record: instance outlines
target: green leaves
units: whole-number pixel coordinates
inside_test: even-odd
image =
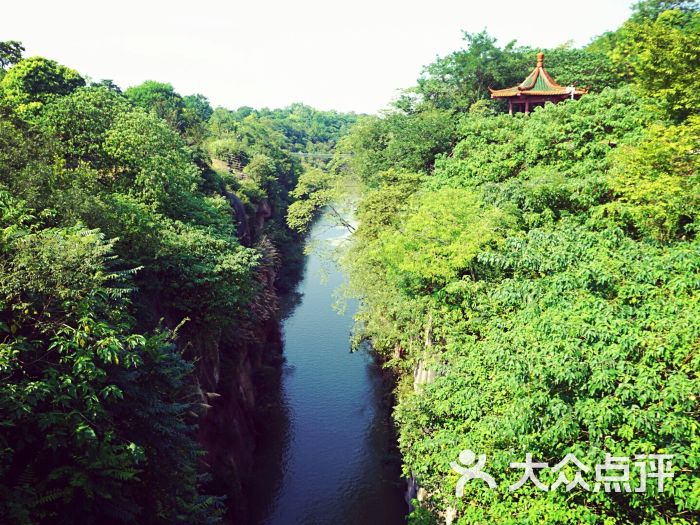
[[[417,195],[413,205],[409,205],[406,216],[398,231],[385,233],[379,237],[378,242],[382,254],[381,259],[389,273],[389,277],[397,280],[401,286],[413,290],[430,290],[473,270],[473,263],[477,254],[501,238],[507,222],[506,214],[495,208],[484,205],[475,193],[466,190],[444,189],[440,191]]]
[[[47,105],[41,115],[40,126],[55,140],[54,144],[65,159],[67,168],[76,168],[82,163],[87,163],[95,169],[110,169],[113,165],[103,148],[107,132],[114,124],[116,118],[130,109],[127,101],[115,91],[102,87],[83,87],[66,96],[58,98]]]
[[[679,9],[665,10],[650,20],[642,17],[628,21],[619,31],[619,44],[611,53],[612,58],[627,69],[627,73],[636,86],[639,92],[659,104],[665,113],[678,122],[696,113],[700,107],[700,84],[696,73],[697,65],[700,61],[700,13],[696,8],[686,12]]]
[[[242,475],[229,463],[204,467],[195,437],[194,384],[202,383],[211,393],[228,383],[241,361],[240,351],[266,353],[250,340],[263,323],[275,322],[278,305],[276,288],[295,265],[281,265],[281,254],[300,253],[300,242],[283,223],[303,162],[291,152],[321,154],[308,158],[309,166],[326,167],[334,145],[356,116],[320,111],[298,104],[282,110],[213,110],[204,95],[181,96],[168,84],[149,81],[123,92],[109,80],[86,85],[78,74],[50,60],[35,58],[17,61],[23,48],[17,42],[0,43],[0,409],[0,520],[21,523],[91,523],[206,524],[219,522],[221,499],[204,495],[205,473],[217,473],[216,493],[238,496]],[[204,420],[207,434],[220,434],[222,442],[239,439],[233,427],[218,416]],[[232,387],[220,410],[237,403],[238,390]],[[318,189],[309,187],[305,196],[311,197]],[[258,356],[250,355],[254,373]]]
[[[149,522],[174,522],[176,516],[188,516],[194,523],[204,523],[215,514],[213,502],[198,494],[196,458],[198,452],[192,428],[184,422],[190,404],[175,401],[191,395],[187,376],[191,368],[174,349],[167,333],[145,334],[131,333],[123,295],[111,292],[129,272],[111,273],[113,242],[107,242],[101,233],[78,226],[70,228],[43,228],[24,211],[23,205],[5,194],[0,194],[0,227],[15,219],[20,226],[0,242],[0,316],[3,334],[0,346],[0,412],[5,423],[0,438],[3,462],[0,468],[0,515],[11,521],[73,523],[84,512],[101,521],[144,519]],[[146,466],[163,470],[146,484],[140,477]],[[152,509],[154,501],[159,508],[156,515]]]
[[[466,49],[457,51],[428,65],[419,79],[416,90],[425,100],[435,107],[446,109],[466,110],[479,99],[488,98],[488,87],[506,87],[520,84],[532,67],[532,58],[528,57],[525,49],[516,47],[514,41],[509,43],[502,49],[495,45],[495,39],[483,31],[479,33],[464,33]]]
[[[231,243],[230,238],[214,235],[209,230],[192,226],[178,221],[170,224],[161,232],[163,240],[155,268],[162,282],[160,290],[179,318],[192,317],[197,325],[215,331],[226,325],[233,314],[242,314],[242,309],[254,296],[257,286],[252,280],[252,272],[260,258],[256,251]]]
[[[125,96],[137,106],[147,111],[152,112],[160,119],[165,120],[174,131],[183,132],[185,125],[183,114],[185,107],[185,102],[181,96],[174,91],[172,85],[149,80],[144,82],[140,85],[128,88],[125,92]]]
[[[30,57],[19,62],[6,73],[0,82],[5,97],[13,104],[17,106],[25,106],[36,103],[43,104],[58,96],[65,95],[84,85],[84,81],[77,72],[53,61],[38,57]]]
[[[664,241],[694,235],[700,196],[697,177],[700,164],[697,153],[697,146],[700,141],[700,118],[692,117],[681,126],[668,127],[656,126],[648,129],[644,140],[640,145],[626,147],[615,153],[609,179],[610,188],[620,197],[605,209],[619,216],[621,221],[640,234]]]
[[[476,103],[490,97],[489,88],[498,89],[519,85],[533,69],[536,55],[539,50],[516,45],[515,41],[509,42],[502,48],[496,45],[496,40],[484,30],[480,33],[464,33],[465,48],[440,58],[425,68],[415,87],[408,91],[418,95],[418,102],[412,105],[424,110],[424,106],[450,110],[467,111]],[[545,50],[547,70],[559,84],[591,88],[591,92],[600,92],[607,87],[618,87],[621,83],[618,67],[605,53],[592,47],[577,49],[564,45],[553,49]]]
[[[396,112],[390,113],[381,118],[367,117],[360,120],[339,144],[338,153],[350,155],[349,159],[339,158],[338,163],[347,164],[364,183],[370,186],[376,186],[378,181],[372,180],[377,173],[392,168],[426,173],[432,169],[436,156],[449,150],[454,139],[455,119],[450,111],[433,109],[409,115]]]
[[[486,35],[470,35],[470,47],[429,66],[415,91],[424,97],[400,102],[405,114],[360,122],[347,139],[355,156],[345,164],[365,183],[357,214],[360,222],[345,261],[351,277],[350,291],[362,299],[356,337],[367,337],[399,375],[395,415],[406,476],[414,476],[426,494],[409,520],[413,523],[436,523],[454,508],[457,523],[627,524],[691,523],[700,510],[698,460],[700,297],[700,245],[696,238],[698,219],[698,124],[688,89],[699,92],[685,73],[696,65],[692,40],[697,37],[696,10],[684,2],[644,2],[631,22],[584,50],[560,49],[547,54],[548,66],[564,79],[588,78],[602,85],[616,86],[624,61],[635,87],[623,86],[535,110],[528,117],[500,115],[485,103],[470,105],[484,95],[484,81],[502,73],[504,64],[516,68],[520,48],[498,49]],[[637,493],[507,491],[501,488],[515,481],[507,466],[529,454],[552,465],[571,452],[590,466],[601,462],[607,452],[619,456],[658,452],[674,454],[674,478],[662,494],[654,490]],[[391,129],[392,119],[411,127],[436,105],[446,112],[474,108],[459,115],[454,146],[436,152],[431,139]],[[464,499],[454,497],[456,479],[449,467],[463,449],[484,453],[500,487],[492,492],[480,483],[467,484]],[[415,370],[429,367],[437,372],[434,381],[415,387]],[[422,164],[407,164],[413,152],[421,152]],[[411,182],[410,167],[421,172]],[[682,7],[682,11],[667,11],[661,6]],[[677,125],[661,120],[668,115]]]
[[[11,41],[6,41],[0,42],[0,69],[4,69],[16,63],[20,60],[25,49],[21,42],[9,40]],[[2,75],[0,74],[0,79]]]
[[[340,197],[339,178],[331,173],[325,172],[317,168],[311,168],[302,173],[292,194],[295,199],[290,205],[287,214],[287,223],[290,228],[302,233],[309,228],[318,211],[324,207],[333,203]]]

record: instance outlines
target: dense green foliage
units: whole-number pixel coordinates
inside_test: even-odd
[[[2,80],[2,89],[4,98],[9,102],[21,108],[32,107],[48,102],[58,96],[69,94],[78,87],[84,85],[84,81],[77,72],[50,60],[39,57],[32,57],[23,60],[5,74]]]
[[[627,74],[643,95],[659,103],[663,110],[678,122],[692,114],[696,114],[700,103],[700,80],[697,75],[698,63],[697,49],[700,45],[700,20],[697,15],[678,9],[661,12],[653,21],[643,18],[629,21],[619,30],[618,43],[611,54],[614,61],[627,70]]]
[[[0,69],[3,70],[19,61],[21,59],[24,48],[20,42],[14,41],[6,41],[4,42],[0,42]],[[5,72],[0,71],[0,76]]]
[[[361,298],[357,338],[368,338],[400,376],[395,413],[405,473],[426,490],[412,515],[412,523],[438,523],[454,512],[456,524],[691,524],[700,518],[699,342],[700,326],[699,164],[700,127],[697,76],[700,14],[694,2],[641,2],[625,26],[580,50],[563,48],[546,52],[547,67],[558,81],[592,85],[589,96],[510,117],[485,99],[487,86],[505,87],[523,80],[537,51],[508,45],[500,50],[487,34],[467,35],[467,49],[437,60],[386,116],[359,121],[338,148],[355,156],[337,159],[335,178],[356,177],[364,187],[357,211],[358,226],[345,260],[351,279],[350,292]],[[507,489],[523,474],[509,463],[523,461],[527,452],[552,466],[571,452],[589,468],[604,461],[606,453],[628,457],[648,453],[674,453],[673,478],[661,493],[652,482],[646,492],[541,491],[529,482],[515,493]],[[458,475],[449,466],[465,448],[488,456],[486,468],[499,485],[492,491],[480,480],[467,482],[463,498],[454,496]],[[310,203],[325,204],[323,196],[335,179],[300,185],[299,195]],[[415,369],[435,370],[436,380],[414,386]],[[549,471],[540,477],[548,485],[557,477]],[[296,227],[308,214],[289,215]],[[308,188],[314,185],[322,190],[320,199]]]
[[[80,226],[44,228],[24,204],[3,191],[0,195],[0,239],[2,283],[0,290],[0,332],[3,338],[0,348],[0,410],[3,416],[0,473],[0,513],[5,523],[103,523],[107,522],[210,523],[216,515],[213,498],[198,495],[199,476],[196,463],[200,451],[192,439],[193,427],[186,419],[191,397],[186,379],[192,367],[183,361],[167,333],[138,334],[132,330],[126,303],[132,272],[116,271],[112,244],[100,232]]]
[[[168,84],[149,81],[123,92],[108,80],[88,85],[78,73],[43,57],[21,59],[21,44],[7,41],[0,46],[0,66],[11,66],[0,78],[0,417],[0,522],[21,524],[126,523],[217,523],[222,513],[222,498],[206,494],[211,489],[232,494],[225,485],[237,483],[235,471],[216,487],[209,484],[196,437],[198,419],[211,407],[202,403],[202,389],[217,386],[205,383],[224,348],[230,353],[249,343],[252,328],[275,315],[275,288],[269,276],[280,275],[280,259],[298,239],[284,226],[284,216],[303,164],[292,152],[311,144],[328,149],[353,118],[300,107],[245,116],[220,108],[213,110],[203,95],[181,96]],[[318,123],[307,136],[298,137],[309,121]],[[228,500],[230,510],[241,502]]]

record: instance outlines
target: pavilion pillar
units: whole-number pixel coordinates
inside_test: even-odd
[[[509,115],[513,116],[512,115],[513,113],[512,100],[509,99],[509,104],[508,102],[509,108]]]
[[[528,114],[529,114],[529,101],[526,100],[525,103],[525,113]]]

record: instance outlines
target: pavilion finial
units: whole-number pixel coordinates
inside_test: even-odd
[[[539,52],[537,55],[537,67],[543,67],[544,61],[544,54],[543,52]]]

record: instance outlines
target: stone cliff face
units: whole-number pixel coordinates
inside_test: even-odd
[[[267,199],[263,199],[257,203],[254,214],[249,218],[246,213],[245,204],[233,193],[225,190],[224,194],[228,200],[232,208],[237,225],[237,235],[242,244],[249,246],[253,240],[257,238],[262,230],[266,219],[272,217],[272,207]]]
[[[282,345],[275,280],[281,261],[276,249],[261,233],[266,219],[272,216],[271,205],[265,200],[261,201],[251,216],[246,215],[245,208],[236,195],[227,193],[228,198],[237,221],[238,235],[244,245],[251,246],[253,242],[264,258],[255,276],[261,288],[250,307],[250,319],[236,321],[236,328],[215,338],[203,338],[194,333],[188,338],[197,358],[197,386],[204,413],[199,420],[199,439],[206,451],[204,461],[213,477],[209,487],[212,493],[226,496],[227,514],[225,522],[239,524],[248,522],[249,511],[245,497],[245,482],[251,473],[261,413],[259,398],[263,390],[274,386],[276,373],[282,360]]]
[[[217,359],[199,367],[199,387],[201,402],[207,406],[205,415],[200,419],[199,439],[207,453],[204,459],[213,477],[211,485],[212,492],[227,496],[227,523],[245,523],[249,512],[244,495],[245,480],[251,474],[253,455],[256,444],[259,411],[258,402],[260,389],[265,387],[260,384],[264,369],[278,366],[282,352],[282,344],[277,319],[269,319],[255,328],[252,335],[254,339],[233,345],[224,343],[205,350],[217,354]]]
[[[198,439],[206,453],[202,460],[211,476],[207,486],[207,493],[226,497],[227,514],[225,523],[239,525],[247,523],[249,512],[245,496],[246,479],[251,475],[253,458],[259,431],[262,411],[260,404],[261,395],[276,386],[282,359],[282,344],[275,286],[275,267],[263,264],[256,277],[262,286],[255,301],[250,307],[250,319],[232,319],[232,327],[226,332],[217,334],[188,322],[179,330],[178,345],[195,364],[194,384],[198,399],[193,400],[196,407],[191,417],[198,426]],[[140,296],[144,310],[150,311],[154,328],[157,319],[163,319],[166,326],[174,328],[181,319],[167,310],[157,292]],[[263,244],[262,251],[271,249]]]

